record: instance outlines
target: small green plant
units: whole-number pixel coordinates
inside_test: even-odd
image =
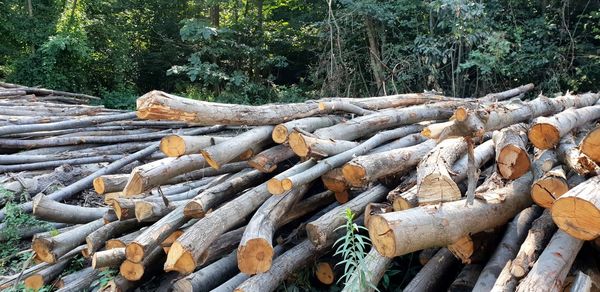
[[[4,201],[12,201],[14,198],[14,192],[8,190],[2,186],[0,186],[0,199]]]
[[[3,258],[9,255],[16,253],[18,240],[20,239],[19,230],[24,228],[31,227],[42,226],[46,224],[23,212],[19,207],[9,202],[5,207],[5,227],[0,232],[1,237],[5,240],[0,245],[0,258]]]
[[[335,229],[346,229],[346,235],[337,240],[334,245],[338,246],[334,256],[340,255],[343,259],[338,265],[344,265],[344,273],[338,281],[338,283],[343,281],[345,287],[352,291],[363,291],[369,288],[377,290],[376,286],[367,279],[367,272],[364,268],[364,262],[367,254],[365,251],[368,246],[370,246],[370,241],[368,237],[360,234],[360,231],[366,231],[366,228],[355,223],[354,220],[355,215],[348,207],[344,214],[347,223]]]
[[[106,269],[102,271],[101,270],[100,275],[101,276],[98,280],[98,287],[101,288],[106,286],[118,273],[119,272],[115,269]]]

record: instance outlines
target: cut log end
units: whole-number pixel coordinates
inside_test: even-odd
[[[333,267],[331,263],[327,262],[319,262],[316,266],[315,272],[316,278],[317,276],[318,281],[326,285],[330,285],[334,283],[335,277],[335,275]]]
[[[219,168],[220,170],[221,165],[211,157],[210,153],[204,150],[202,150],[201,153],[208,164],[213,168],[218,170]]]
[[[258,170],[264,173],[270,173],[274,171],[277,167],[277,165],[271,163],[268,158],[265,157],[255,156],[250,160],[248,161],[248,165],[253,168]]]
[[[288,139],[288,129],[284,125],[280,124],[276,126],[275,126],[273,131],[272,133],[272,137],[273,141],[279,144],[285,143]]]
[[[433,173],[424,177],[419,187],[417,197],[418,195],[419,204],[430,204],[453,201],[461,199],[461,192],[456,183],[449,177],[441,175],[438,173]]]
[[[580,145],[580,151],[596,162],[600,162],[600,127],[589,132],[587,136],[583,139]]]
[[[202,205],[198,202],[194,201],[189,201],[185,206],[183,212],[185,217],[190,218],[203,218],[206,214]]]
[[[105,189],[104,182],[102,178],[103,177],[98,177],[93,180],[93,187],[97,194],[103,194],[105,193]]]
[[[534,146],[540,149],[549,149],[555,147],[559,142],[561,137],[559,131],[553,125],[545,123],[537,123],[531,127],[528,133],[528,137]]]
[[[163,138],[161,140],[159,148],[166,156],[171,157],[177,157],[181,156],[185,154],[185,142],[180,136],[176,135],[171,135]]]
[[[280,195],[284,193],[285,191],[282,184],[282,181],[275,178],[271,178],[268,182],[267,180],[267,188],[269,192],[270,193],[274,195]]]
[[[465,122],[468,117],[468,111],[467,109],[463,107],[460,107],[455,110],[454,115],[455,120],[459,121],[460,122]]]
[[[111,239],[106,242],[105,247],[106,250],[118,248],[126,248],[126,246],[122,241],[115,239]]]
[[[538,205],[544,208],[549,208],[553,206],[554,201],[564,194],[569,190],[568,186],[567,181],[559,177],[550,177],[543,179],[539,180],[533,184],[531,191],[531,195],[534,202]]]
[[[34,240],[32,244],[32,249],[36,254],[36,258],[44,262],[52,264],[56,262],[56,257],[52,252],[50,248],[47,244],[45,244],[40,240]]]
[[[359,187],[363,186],[364,182],[364,178],[366,177],[366,171],[362,166],[348,163],[342,167],[342,173],[344,177],[351,185],[355,187]]]
[[[342,204],[347,203],[350,199],[350,194],[348,193],[349,192],[345,190],[341,192],[335,192],[335,198],[338,203]]]
[[[284,191],[290,191],[294,186],[294,184],[292,180],[288,178],[285,178],[285,179],[281,181],[281,185]]]
[[[290,147],[296,155],[297,155],[301,157],[307,157],[309,154],[310,150],[304,139],[303,135],[297,132],[291,132],[293,133],[289,134],[288,141]]]
[[[138,221],[141,222],[147,219],[155,216],[155,214],[153,211],[153,204],[154,203],[145,201],[135,202],[135,216]]]
[[[120,274],[126,279],[131,281],[135,281],[140,280],[144,273],[144,267],[142,264],[138,263],[134,263],[130,261],[126,260],[121,264],[120,269]]]
[[[138,263],[142,261],[145,255],[143,247],[139,244],[135,242],[132,242],[126,245],[125,254],[127,260],[132,262],[134,263]]]
[[[112,206],[114,211],[116,215],[119,220],[123,220],[130,217],[128,213],[129,213],[129,209],[127,208],[122,208],[122,207],[118,201],[119,200],[112,200]]]
[[[168,272],[174,271],[178,272],[182,274],[190,274],[195,270],[196,266],[196,262],[190,252],[184,249],[184,247],[178,242],[174,242],[169,250],[166,261],[164,265],[164,270]]]
[[[237,255],[238,263],[238,267],[241,272],[247,274],[252,275],[265,272],[269,270],[271,266],[274,253],[273,246],[262,238],[256,238],[248,241],[244,245],[240,245]]]
[[[522,149],[513,145],[509,144],[501,150],[497,160],[498,168],[499,172],[503,178],[512,180],[518,178],[524,174],[529,171],[531,162],[530,161],[527,153]]]
[[[126,196],[132,196],[140,194],[144,191],[143,186],[143,179],[139,173],[135,172],[133,172],[130,177],[129,181],[128,181],[126,186],[123,191],[123,195]]]
[[[376,215],[370,218],[368,226],[369,234],[373,245],[380,254],[386,257],[394,257],[396,253],[396,248],[394,231],[388,224],[386,220],[382,216]]]
[[[552,218],[558,227],[573,237],[583,240],[592,240],[599,236],[600,236],[600,227],[597,223],[600,217],[600,211],[592,203],[577,197],[562,197],[555,201],[552,207]]]
[[[35,291],[37,291],[43,287],[45,283],[44,282],[43,276],[38,274],[34,274],[34,275],[28,277],[24,280],[24,284],[27,289],[31,289]]]

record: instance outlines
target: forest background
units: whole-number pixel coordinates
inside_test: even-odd
[[[201,0],[193,1],[147,0],[0,0],[0,79],[21,84],[98,95],[106,106],[118,108],[133,108],[136,97],[152,89],[158,89],[202,100],[255,104],[271,102],[289,102],[329,96],[360,97],[432,90],[453,96],[466,97],[478,96],[532,82],[545,94],[573,91],[598,90],[600,82],[600,1],[552,1],[499,0],[491,1],[444,0],[419,1],[411,0]]]

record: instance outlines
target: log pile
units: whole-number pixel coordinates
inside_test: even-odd
[[[10,227],[15,209],[32,215],[44,224],[35,228],[25,227],[10,236],[31,240],[32,261],[13,275],[0,278],[0,289],[22,284],[32,290],[50,286],[66,292],[92,288],[104,291],[130,291],[158,282],[164,289],[178,291],[273,291],[300,270],[311,266],[321,257],[312,277],[323,285],[345,283],[344,291],[373,291],[397,256],[420,252],[423,266],[415,277],[401,284],[408,291],[440,290],[511,291],[559,291],[568,283],[593,289],[599,284],[592,268],[581,268],[576,258],[585,242],[600,236],[600,178],[598,174],[600,129],[591,127],[600,117],[600,94],[589,93],[548,98],[541,95],[525,102],[519,99],[534,88],[532,84],[479,98],[461,99],[425,93],[355,99],[327,98],[301,103],[254,106],[222,104],[192,100],[153,90],[138,99],[136,113],[86,105],[94,97],[0,83],[0,110],[6,118],[0,121],[0,178],[5,192],[15,195],[3,200],[0,230]],[[345,235],[346,211],[355,215],[355,224],[365,226],[372,244],[353,273],[343,278],[337,241]],[[84,268],[66,273],[74,258],[84,257]]]

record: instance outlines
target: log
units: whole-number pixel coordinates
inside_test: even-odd
[[[295,154],[301,157],[313,157],[319,159],[338,154],[351,149],[359,145],[359,143],[351,141],[327,139],[321,139],[317,137],[305,135],[299,132],[294,131],[289,134],[289,146]]]
[[[85,238],[87,250],[92,253],[96,252],[104,245],[106,241],[110,239],[121,235],[127,233],[134,231],[134,229],[137,229],[142,225],[134,219],[127,219],[129,220],[111,222],[99,228],[91,233]]]
[[[259,153],[253,157],[248,161],[248,165],[262,172],[267,173],[271,173],[276,169],[278,164],[291,158],[294,157],[294,153],[291,148],[286,145],[277,145]]]
[[[483,268],[483,264],[466,264],[462,269],[456,278],[452,283],[448,289],[449,292],[468,292],[472,291],[479,276]]]
[[[350,189],[350,185],[347,183],[343,177],[342,170],[341,168],[336,168],[327,172],[321,176],[321,179],[326,189],[327,189],[336,193],[341,193],[346,192]]]
[[[164,254],[161,247],[155,247],[151,252],[146,255],[142,261],[138,262],[133,262],[126,259],[120,266],[119,271],[122,276],[126,279],[131,281],[135,281],[140,280],[147,270],[153,266],[157,266],[164,258]]]
[[[40,219],[55,222],[74,224],[83,223],[87,223],[103,217],[108,210],[108,208],[97,208],[83,207],[72,205],[64,204],[53,200],[44,194],[41,193],[33,198],[33,215]]]
[[[596,127],[587,133],[587,134],[582,140],[579,145],[579,148],[581,152],[597,163],[600,163],[600,151],[597,149],[600,145],[600,127]]]
[[[318,219],[308,223],[306,227],[307,234],[310,241],[316,248],[322,248],[327,245],[331,238],[335,233],[336,228],[343,225],[346,219],[339,214],[343,214],[346,209],[350,209],[354,213],[358,215],[362,214],[367,204],[371,202],[383,200],[389,189],[381,185],[378,185],[364,192],[348,202],[335,208],[318,218]]]
[[[63,185],[61,186],[69,185],[78,180],[96,171],[102,167],[102,165],[94,164],[89,165],[72,166],[68,165],[59,166],[51,172],[35,176],[30,178],[23,177],[13,182],[5,183],[3,185],[6,190],[16,193],[21,193],[25,192],[31,195],[36,195],[47,190],[54,185]]]
[[[551,99],[541,95],[537,98],[529,102],[514,101],[491,105],[484,105],[480,108],[474,109],[461,108],[457,109],[454,115],[457,119],[442,131],[436,130],[439,135],[430,137],[443,140],[449,137],[475,137],[483,135],[486,132],[502,129],[511,125],[526,121],[541,116],[546,116],[555,114],[571,107],[581,107],[590,106],[597,102],[600,97],[600,94],[587,93],[573,96],[569,94]]]
[[[526,237],[527,232],[530,228],[532,223],[541,213],[542,209],[534,205],[520,212],[509,224],[503,238],[495,251],[483,269],[473,289],[475,291],[490,291],[494,286],[499,275],[506,264],[516,256],[518,249]]]
[[[95,270],[90,267],[87,267],[77,272],[70,274],[66,276],[61,279],[62,284],[57,286],[62,286],[57,290],[55,291],[59,292],[82,291],[89,288],[94,281],[101,277],[100,270]]]
[[[546,208],[551,208],[555,200],[567,192],[569,188],[565,171],[562,165],[560,165],[547,172],[532,185],[531,195],[534,202],[540,206]]]
[[[365,226],[366,224],[367,226],[371,216],[375,215],[380,214],[391,212],[393,211],[391,204],[390,204],[386,202],[382,203],[368,203],[366,207],[365,208],[364,214],[364,218]]]
[[[549,210],[546,210],[540,217],[533,222],[532,227],[529,231],[527,237],[518,252],[510,267],[510,273],[519,279],[525,276],[533,265],[557,228],[553,221]]]
[[[31,163],[27,163],[15,165],[10,165],[0,166],[0,172],[4,173],[9,172],[15,172],[36,170],[40,170],[57,167],[65,164],[72,165],[77,165],[97,163],[107,162],[111,162],[115,161],[124,157],[123,155],[104,155],[100,156],[69,159],[41,162]]]
[[[21,239],[30,238],[36,234],[44,232],[54,231],[61,232],[66,229],[69,225],[64,223],[45,222],[45,223],[39,226],[26,226],[18,228],[15,232],[17,238]],[[11,234],[7,234],[4,232],[0,232],[0,241],[7,241],[8,238],[11,238],[15,235]]]
[[[181,292],[188,291],[210,291],[237,274],[236,266],[237,260],[237,252],[233,250],[233,252],[217,261],[183,278],[177,281],[173,285],[173,291],[177,291]]]
[[[419,144],[426,141],[428,139],[420,133],[412,133],[414,134],[409,134],[404,137],[395,140],[375,148],[368,152],[370,154],[385,152],[396,149],[412,146]]]
[[[129,177],[129,174],[116,174],[112,175],[103,175],[98,177],[93,180],[93,185],[94,189],[98,194],[102,194],[122,191],[126,184]]]
[[[427,264],[435,255],[439,250],[439,248],[430,248],[422,250],[419,254],[419,263],[423,266]]]
[[[489,257],[496,247],[501,233],[494,229],[495,230],[488,230],[470,235],[465,235],[456,241],[449,245],[447,247],[463,264],[485,264]],[[478,281],[476,278],[474,282]]]
[[[49,266],[46,268],[32,275],[25,278],[24,283],[25,288],[32,289],[36,291],[40,290],[43,286],[50,284],[67,266],[69,262],[67,261],[61,261]]]
[[[312,132],[320,128],[327,127],[334,125],[338,123],[343,119],[337,116],[324,116],[322,117],[311,117],[300,119],[294,120],[284,123],[276,125],[272,133],[272,139],[277,143],[282,144],[288,142],[288,137],[293,130],[297,128],[305,132]]]
[[[169,213],[174,210],[179,206],[185,205],[189,202],[189,198],[185,200],[177,201],[173,201],[169,200],[169,204],[166,206],[164,202],[152,201],[144,201],[136,202],[134,207],[135,217],[138,222],[154,222],[158,220]],[[196,192],[192,192],[195,194]]]
[[[196,136],[174,135],[170,135],[161,139],[159,149],[168,157],[178,157],[190,154],[199,154],[202,149],[212,146],[230,139],[232,137],[208,136]]]
[[[436,254],[419,272],[404,289],[406,291],[436,291],[436,289],[444,289],[444,277],[446,277],[448,272],[452,271],[456,267],[458,266],[459,262],[447,248],[441,248]]]
[[[528,136],[534,146],[540,149],[549,149],[557,146],[561,138],[574,129],[583,126],[600,118],[600,105],[596,105],[594,106],[583,107],[578,109],[574,108],[569,108],[550,117],[540,117],[535,120],[529,129]]]
[[[64,233],[52,237],[38,238],[34,238],[32,245],[32,249],[36,252],[37,257],[43,261],[49,263],[56,263],[59,258],[75,248],[85,241],[86,236],[104,225],[103,219],[99,219],[80,226]]]
[[[259,183],[264,176],[262,172],[255,170],[247,169],[241,171],[226,181],[211,187],[198,194],[183,207],[183,216],[191,218],[203,218],[210,209],[225,201],[229,200],[238,193],[250,187],[255,186]]]
[[[483,97],[479,98],[480,101],[485,102],[495,102],[515,97],[520,96],[534,89],[534,84],[530,83],[525,85],[524,85],[508,90],[501,92],[488,94]]]
[[[76,194],[91,186],[95,178],[99,176],[113,173],[132,162],[143,158],[155,152],[158,148],[158,144],[154,144],[114,162],[98,170],[82,179],[59,190],[53,193],[48,195],[48,198],[55,201],[59,201],[67,199]],[[24,212],[30,212],[33,208],[33,204],[31,202],[18,205]],[[0,213],[0,220],[4,220],[5,213],[4,208]]]
[[[231,161],[245,152],[250,149],[252,145],[260,144],[269,140],[274,126],[262,126],[260,127],[254,128],[214,146],[210,146],[201,150],[202,155],[208,164],[215,169],[219,169],[222,165]]]
[[[348,292],[353,291],[352,287],[362,287],[361,291],[366,291],[371,292],[376,290],[372,287],[377,287],[379,282],[391,264],[392,263],[392,259],[381,256],[373,247],[369,253],[365,256],[363,264],[362,271],[365,271],[365,275],[366,279],[360,279],[360,276],[356,273],[353,274],[348,281],[351,285],[346,285],[341,291]],[[365,287],[359,283],[368,283],[372,284]]]
[[[495,144],[496,162],[499,174],[506,179],[515,179],[529,171],[531,164],[529,156],[527,152],[527,128],[525,124],[519,123],[508,127],[494,133],[493,139]]]
[[[593,282],[589,276],[584,273],[580,271],[577,272],[570,291],[575,292],[579,291],[583,291],[588,292],[592,290]]]
[[[211,243],[207,250],[202,254],[199,261],[201,265],[205,265],[210,264],[219,259],[224,255],[222,254],[228,254],[232,251],[238,246],[246,228],[246,226],[243,226],[226,232],[218,237],[215,241]]]
[[[530,173],[506,184],[500,181],[493,182],[498,185],[493,189],[485,190],[488,195],[503,198],[503,203],[487,203],[477,200],[471,205],[465,206],[465,200],[461,200],[444,204],[444,208],[439,209],[435,206],[423,206],[402,211],[376,215],[371,218],[368,227],[371,240],[376,249],[383,255],[389,257],[398,256],[426,248],[449,245],[465,234],[480,232],[487,229],[503,225],[520,211],[532,203],[529,193],[532,180]],[[443,224],[452,221],[452,225]]]
[[[273,237],[279,223],[285,215],[304,195],[308,189],[307,185],[292,190],[283,196],[273,196],[266,200],[255,213],[252,217],[247,226],[242,237],[237,250],[237,261],[240,272],[251,275],[265,272],[270,269],[274,255]]]
[[[281,195],[287,192],[286,191],[283,186],[283,181],[286,177],[288,172],[286,171],[273,177],[267,181],[267,188],[270,193],[274,195]],[[305,171],[313,167],[316,163],[314,159],[310,159],[303,162],[298,163],[289,169],[288,171],[292,171],[300,173]]]
[[[552,207],[552,216],[553,220],[559,228],[574,237],[583,240],[593,240],[600,235],[600,222],[598,222],[600,201],[596,196],[598,188],[600,188],[600,177],[596,176],[591,178],[575,187],[571,189],[555,201]]]
[[[108,267],[119,267],[126,258],[125,255],[125,248],[115,248],[107,250],[95,252],[92,256],[92,263],[91,265],[93,269],[98,269]]]
[[[125,248],[127,244],[131,242],[145,230],[148,228],[144,227],[139,230],[125,235],[118,238],[116,238],[110,239],[106,241],[105,248],[106,250],[116,248]]]
[[[575,143],[573,136],[569,134],[563,137],[560,142],[557,149],[557,154],[559,158],[560,162],[567,166],[574,171],[581,175],[596,174],[600,172],[600,167],[589,157],[585,154],[581,152]]]
[[[6,126],[0,127],[0,135],[4,135],[20,133],[26,133],[40,131],[49,131],[66,129],[77,128],[82,128],[98,124],[114,121],[129,120],[135,118],[135,113],[127,113],[103,116],[94,116],[62,121],[52,123]]]
[[[465,139],[461,138],[444,140],[432,149],[422,158],[417,167],[417,199],[419,204],[433,204],[441,202],[455,201],[461,199],[461,193],[451,176],[452,166],[463,154],[467,149],[467,143]]]
[[[534,291],[562,291],[563,283],[575,259],[577,254],[583,245],[583,241],[575,238],[559,229],[554,235],[528,274],[520,283],[517,288],[517,292]]]
[[[435,147],[436,143],[434,140],[429,140],[420,144],[413,146],[379,153],[360,156],[354,158],[343,166],[342,171],[344,177],[352,186],[357,187],[364,186],[370,182],[388,175],[398,173],[403,173],[409,170],[418,164],[421,160],[429,151]]]

